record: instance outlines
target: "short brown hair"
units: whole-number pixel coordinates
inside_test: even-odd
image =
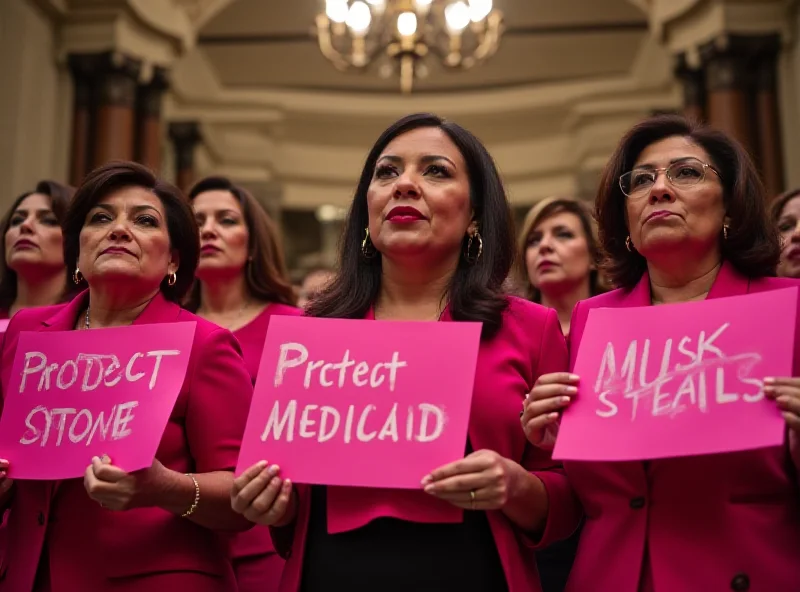
[[[541,292],[531,284],[526,264],[526,253],[532,231],[543,221],[555,215],[562,213],[569,213],[575,215],[579,220],[586,239],[590,258],[595,267],[590,273],[590,296],[602,293],[606,290],[599,268],[602,262],[602,254],[597,237],[596,227],[589,207],[583,202],[571,198],[551,197],[540,201],[528,211],[518,237],[516,263],[515,267],[518,285],[526,299],[541,303]]]
[[[214,190],[229,191],[240,205],[249,234],[248,252],[251,259],[245,270],[245,282],[251,296],[266,302],[275,302],[294,306],[298,298],[291,284],[286,266],[278,228],[271,218],[250,192],[225,177],[214,176],[204,178],[194,185],[189,193],[190,203],[201,193]],[[187,309],[196,311],[200,305],[200,296],[199,281],[190,293]]]
[[[16,210],[27,197],[34,194],[43,194],[49,198],[51,208],[59,224],[63,223],[69,203],[75,191],[73,187],[48,180],[39,181],[33,191],[27,191],[16,198],[0,223],[0,234],[3,238],[0,242],[0,309],[7,311],[13,304],[17,296],[17,274],[7,266],[4,238],[10,227],[11,220]],[[67,298],[73,290],[74,286],[68,275],[62,296]]]
[[[166,277],[160,285],[160,289],[166,299],[180,303],[192,284],[199,257],[199,233],[192,209],[182,193],[174,186],[160,179],[146,167],[133,162],[119,161],[106,164],[94,170],[86,177],[77,191],[67,212],[63,227],[65,260],[70,278],[74,274],[80,251],[80,233],[84,225],[87,214],[104,198],[116,191],[126,187],[140,187],[148,190],[158,197],[164,207],[171,248],[179,252],[180,264],[175,285],[169,286]]]
[[[773,275],[780,256],[780,242],[776,228],[768,216],[764,189],[750,157],[738,142],[721,131],[715,130],[678,115],[661,115],[647,119],[636,125],[624,136],[604,169],[595,206],[595,216],[598,222],[600,243],[606,255],[605,269],[611,282],[619,288],[631,289],[637,283],[646,269],[646,260],[639,252],[627,250],[626,239],[629,234],[626,221],[626,198],[619,185],[619,176],[631,170],[643,150],[654,143],[670,137],[683,137],[704,148],[719,173],[727,215],[730,219],[728,238],[721,243],[722,258],[730,262],[741,274],[751,278]]]
[[[777,223],[780,218],[787,203],[796,197],[800,196],[800,188],[794,188],[796,189],[789,190],[781,194],[775,198],[770,207],[771,220],[776,223]]]

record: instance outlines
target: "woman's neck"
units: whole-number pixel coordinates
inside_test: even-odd
[[[587,276],[584,280],[567,289],[556,292],[548,292],[542,291],[541,304],[547,307],[552,308],[556,311],[563,334],[568,335],[570,327],[572,313],[577,302],[587,299],[591,296],[590,276]]]
[[[229,330],[234,331],[248,324],[255,318],[270,304],[254,298],[248,292],[245,276],[241,274],[237,278],[225,281],[200,282],[200,304],[195,314]]]
[[[39,275],[32,277],[24,277],[18,273],[17,280],[17,295],[9,310],[10,317],[20,309],[52,305],[60,302],[64,294],[66,278],[66,270],[63,269],[48,275]]]
[[[396,263],[384,257],[382,264],[382,275],[380,292],[374,306],[375,318],[398,320],[438,320],[445,305],[446,295],[458,260],[444,262],[439,265],[430,265],[418,264],[410,267],[402,263]]]
[[[89,302],[87,310],[90,328],[98,328],[130,325],[142,312],[158,293],[158,288],[153,292],[136,297],[121,291],[108,292],[90,287],[89,292]],[[81,317],[77,323],[80,328],[85,327],[85,317]]]
[[[721,268],[721,261],[714,261],[702,265],[684,269],[677,273],[667,273],[653,265],[648,265],[648,273],[650,282],[651,300],[652,304],[662,304],[677,303],[704,299],[708,294]]]

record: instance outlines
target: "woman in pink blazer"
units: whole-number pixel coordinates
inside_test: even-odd
[[[256,523],[271,525],[276,548],[288,558],[281,584],[282,592],[330,590],[433,591],[541,591],[533,550],[570,535],[581,520],[578,506],[560,467],[544,450],[528,444],[517,426],[523,400],[539,375],[567,367],[566,350],[554,310],[503,295],[502,284],[510,269],[514,250],[510,211],[496,168],[486,149],[467,130],[431,115],[405,116],[386,130],[368,155],[341,243],[339,274],[306,312],[317,317],[445,322],[476,321],[484,323],[464,458],[421,476],[419,491],[380,490],[343,487],[296,487],[280,478],[277,468],[259,463],[239,476],[233,490],[233,507]]]
[[[190,294],[187,308],[202,317],[233,332],[241,346],[246,366],[255,384],[269,322],[273,315],[300,315],[301,311],[294,306],[296,298],[287,273],[277,229],[269,216],[249,192],[223,177],[209,177],[199,181],[188,193],[200,230],[200,258],[196,274],[197,281]],[[268,529],[261,525],[249,530],[231,537],[231,553],[239,592],[277,592],[284,560],[275,552]]]
[[[19,336],[22,331],[54,332],[140,324],[160,325],[190,320],[197,323],[187,374],[151,468],[128,474],[114,465],[114,458],[88,458],[84,480],[10,482],[2,472],[3,503],[9,505],[8,552],[0,581],[1,592],[173,592],[180,590],[227,592],[237,589],[228,556],[214,532],[245,530],[249,524],[230,509],[229,493],[253,387],[235,340],[229,332],[191,314],[177,305],[191,285],[198,257],[198,231],[191,208],[176,189],[156,179],[147,169],[132,163],[113,163],[92,172],[78,191],[64,221],[65,257],[75,282],[89,287],[68,304],[21,311],[13,319],[4,337],[1,371],[3,389],[7,386]]]
[[[800,189],[796,188],[777,196],[771,205],[770,210],[771,218],[777,226],[782,238],[782,248],[781,259],[777,269],[777,275],[783,277],[800,278]]]
[[[51,181],[40,181],[33,191],[25,192],[16,199],[0,223],[3,240],[0,244],[0,318],[11,318],[19,309],[56,304],[74,295],[76,286],[67,277],[63,253],[63,239],[61,225],[74,192],[73,188]]]
[[[783,413],[788,427],[784,446],[743,452],[637,462],[566,462],[565,469],[584,506],[586,522],[567,589],[571,592],[735,591],[774,592],[800,589],[800,497],[798,493],[800,410],[800,378],[765,377],[765,391]],[[636,307],[740,295],[798,285],[795,280],[770,278],[781,252],[777,232],[767,216],[764,193],[754,167],[743,149],[724,134],[694,125],[677,116],[663,116],[640,123],[626,135],[605,169],[596,208],[604,248],[611,256],[610,277],[621,289],[577,303],[571,324],[570,345],[573,366],[590,309],[601,307]],[[530,396],[522,421],[531,442],[543,444],[552,442],[560,411],[569,404],[579,378],[560,373],[541,377]],[[800,376],[800,347],[795,345],[794,376]]]

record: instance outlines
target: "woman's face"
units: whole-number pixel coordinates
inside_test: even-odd
[[[469,178],[465,161],[459,150],[444,132],[437,128],[427,127],[413,130],[397,137],[388,144],[378,159],[367,195],[370,237],[377,250],[388,258],[427,261],[460,256],[462,242],[471,225],[472,213]]]
[[[179,264],[177,252],[171,248],[164,208],[159,197],[143,187],[132,186],[120,189],[99,201],[88,213],[80,233],[80,251],[78,265],[81,272],[91,286],[111,282],[117,287],[125,286],[138,294],[158,289],[160,284],[169,273],[177,272]]]
[[[661,170],[650,189],[637,197],[626,197],[626,215],[632,246],[650,261],[655,259],[677,255],[683,258],[703,259],[718,251],[725,217],[725,208],[723,198],[723,187],[719,178],[712,170],[706,169],[704,179],[695,185],[676,187]],[[709,156],[704,149],[684,137],[673,136],[654,143],[644,149],[634,165],[634,169],[662,169],[674,163],[686,163],[686,170],[679,169],[678,174],[685,177],[694,175],[694,169],[690,167],[691,159],[714,166]]]
[[[242,273],[247,263],[249,255],[249,231],[239,202],[228,190],[212,190],[197,194],[192,203],[200,232],[201,247],[199,263],[196,275],[202,281],[209,281],[216,277],[229,277]]]
[[[593,267],[587,239],[580,219],[576,214],[569,212],[558,212],[540,221],[529,233],[525,255],[526,267],[530,283],[544,294],[570,291],[583,283],[588,283],[588,277]]]
[[[52,209],[51,199],[44,194],[34,193],[22,200],[13,213],[5,237],[5,256],[8,267],[20,275],[43,273],[50,273],[64,268],[62,231],[58,220]]]
[[[778,226],[782,239],[782,248],[781,259],[777,270],[778,276],[800,278],[800,194],[785,203],[778,222]]]

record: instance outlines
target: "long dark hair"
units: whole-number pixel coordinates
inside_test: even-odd
[[[214,190],[229,191],[240,205],[249,235],[248,253],[251,259],[245,268],[245,282],[249,295],[264,302],[275,302],[292,306],[296,305],[297,297],[290,282],[280,241],[278,228],[263,208],[247,190],[235,184],[226,177],[212,176],[201,180],[193,186],[189,193],[189,198],[191,202],[201,193]],[[191,311],[197,311],[201,303],[200,282],[196,280],[185,307]]]
[[[339,270],[332,282],[307,308],[308,316],[358,319],[364,317],[378,296],[381,282],[382,266],[380,253],[370,259],[363,257],[361,245],[368,222],[367,195],[377,161],[384,149],[394,138],[413,130],[427,127],[441,129],[461,152],[468,169],[471,203],[483,244],[483,253],[474,264],[461,257],[449,286],[449,307],[453,320],[483,322],[483,339],[493,336],[500,329],[503,312],[508,304],[502,285],[512,265],[514,254],[513,220],[503,185],[493,160],[483,144],[472,134],[460,126],[431,114],[413,114],[400,119],[383,132],[367,156],[345,224],[339,252]],[[461,249],[466,249],[468,239],[465,235]]]
[[[723,199],[730,222],[727,240],[720,237],[722,258],[730,262],[738,272],[750,278],[773,276],[780,257],[780,238],[776,227],[768,215],[764,188],[750,156],[737,141],[726,134],[678,115],[661,115],[647,119],[636,125],[624,136],[604,169],[595,206],[595,217],[598,221],[600,242],[607,257],[606,270],[609,278],[616,287],[630,289],[637,284],[647,267],[646,259],[636,250],[629,251],[625,245],[628,232],[625,210],[627,201],[619,186],[619,176],[631,170],[640,154],[651,144],[675,136],[686,138],[704,149],[719,172],[723,190]]]
[[[63,185],[54,181],[44,180],[38,183],[33,191],[26,192],[16,198],[0,223],[0,264],[0,309],[7,311],[13,304],[17,297],[17,274],[6,264],[5,236],[9,229],[12,217],[19,206],[26,198],[35,193],[46,195],[50,201],[50,206],[59,224],[63,223],[69,203],[75,191],[71,186]],[[77,290],[67,273],[61,300],[67,300]]]

